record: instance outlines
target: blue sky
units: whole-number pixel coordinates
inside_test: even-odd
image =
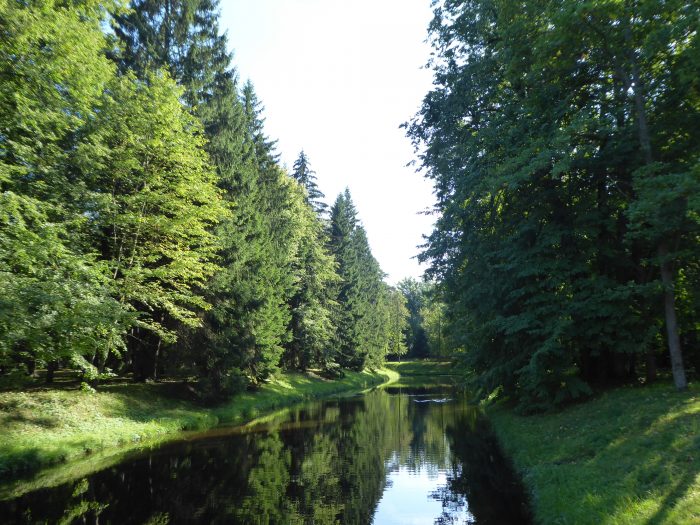
[[[425,41],[431,13],[429,0],[221,0],[221,26],[227,32],[241,80],[251,79],[265,107],[266,129],[271,138],[276,138],[283,162],[290,167],[301,148],[305,150],[317,174],[319,185],[329,204],[346,186],[350,188],[362,221],[367,230],[372,250],[392,284],[407,276],[419,277],[422,271],[415,259],[422,236],[430,232],[434,218],[417,213],[433,205],[432,186],[406,164],[415,158],[412,146],[399,125],[413,117],[431,86],[432,74],[423,67],[431,52]]]

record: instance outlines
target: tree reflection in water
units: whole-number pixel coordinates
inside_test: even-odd
[[[379,391],[354,398],[314,403],[289,412],[262,426],[228,432],[216,431],[197,439],[168,445],[79,480],[53,488],[36,491],[10,501],[0,502],[0,515],[6,523],[67,523],[106,524],[151,523],[344,524],[392,523],[384,518],[390,502],[409,513],[432,512],[426,523],[523,523],[523,499],[477,410],[460,395],[419,391]],[[421,481],[412,487],[431,486],[422,493],[400,493],[390,480]],[[451,396],[450,402],[429,402]]]

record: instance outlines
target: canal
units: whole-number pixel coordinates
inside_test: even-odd
[[[444,388],[406,388],[388,387],[361,395],[310,403],[271,417],[263,423],[234,428],[220,428],[134,455],[120,464],[58,486],[30,492],[12,500],[0,501],[0,516],[3,523],[167,524],[174,523],[411,525],[416,524],[529,524],[527,507],[522,489],[500,452],[486,420],[461,391]]]

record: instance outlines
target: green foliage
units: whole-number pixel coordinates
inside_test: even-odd
[[[99,146],[90,145],[78,153],[91,159],[91,172],[85,174],[94,186],[94,208],[98,210],[94,228],[101,234],[96,242],[101,248],[121,302],[139,313],[138,326],[151,331],[166,342],[173,341],[176,334],[166,326],[167,318],[193,327],[200,323],[195,311],[207,305],[195,290],[206,282],[216,268],[212,262],[217,246],[210,228],[226,214],[203,146],[198,124],[179,102],[180,89],[164,75],[152,75],[145,84],[128,75],[116,79],[94,125],[93,139]]]
[[[334,310],[333,318],[336,329],[334,348],[336,354],[335,359],[341,366],[360,370],[366,366],[380,366],[389,350],[391,317],[388,313],[389,293],[387,286],[382,280],[384,275],[371,252],[365,231],[358,219],[356,210],[348,189],[343,193],[339,194],[330,212],[329,239],[329,249],[336,258],[340,280],[336,293],[337,306]]]
[[[293,287],[293,294],[287,299],[291,315],[289,330],[292,337],[285,346],[283,362],[288,368],[303,370],[313,366],[326,370],[333,362],[333,355],[330,348],[333,338],[332,309],[337,306],[332,297],[332,291],[339,281],[335,260],[328,251],[326,245],[326,231],[318,215],[318,211],[313,209],[308,199],[310,194],[300,183],[292,194],[296,199],[295,217],[300,220],[295,233],[298,237],[296,252],[293,259],[292,270],[295,280]]]
[[[405,335],[407,343],[409,356],[419,358],[428,356],[430,352],[425,323],[424,312],[425,304],[428,299],[429,287],[427,284],[412,278],[407,278],[398,283],[398,288],[404,296],[409,314],[408,321],[408,325],[405,330]]]
[[[323,200],[325,196],[318,187],[316,181],[316,173],[311,169],[309,160],[303,149],[294,163],[292,171],[292,177],[306,190],[306,199],[308,203],[313,209],[319,217],[323,217],[327,211],[328,206]]]
[[[532,2],[516,7],[503,2],[437,1],[431,31],[434,48],[435,89],[425,98],[422,109],[407,131],[422,152],[423,167],[434,182],[440,216],[422,257],[432,262],[431,275],[440,280],[440,295],[446,303],[445,319],[456,348],[465,348],[465,360],[475,372],[475,386],[487,393],[501,387],[531,409],[544,409],[590,393],[591,384],[635,378],[637,362],[648,362],[647,377],[653,380],[661,330],[665,322],[672,328],[673,307],[662,310],[662,293],[672,305],[675,296],[685,297],[679,309],[681,340],[693,340],[698,329],[690,319],[696,317],[697,280],[684,280],[700,254],[696,216],[698,142],[691,137],[698,124],[698,91],[688,79],[697,66],[699,8],[646,0],[635,4],[588,2]],[[670,281],[660,287],[662,274]]]
[[[408,348],[405,335],[408,327],[409,312],[406,306],[406,299],[402,292],[397,288],[388,288],[386,292],[386,297],[383,303],[384,311],[387,318],[386,324],[388,341],[387,346],[387,355],[399,357],[407,354]]]
[[[0,3],[0,230],[0,374],[11,373],[23,367],[31,374],[45,365],[49,383],[59,366],[77,368],[92,385],[103,377],[106,366],[145,381],[163,373],[198,377],[200,394],[216,400],[271,379],[281,365],[302,370],[313,366],[328,370],[338,368],[337,336],[347,332],[352,338],[342,365],[361,369],[365,364],[380,365],[387,350],[401,351],[396,302],[369,247],[364,230],[352,222],[346,259],[353,267],[351,299],[343,307],[336,301],[341,279],[326,231],[325,207],[307,158],[302,152],[291,177],[280,168],[274,142],[265,135],[263,109],[250,82],[239,88],[226,40],[218,25],[218,3],[214,0],[134,0],[128,9],[114,2],[76,1],[69,6],[49,0]],[[335,322],[342,308],[352,311],[340,332]]]
[[[84,131],[103,98],[103,92],[113,73],[113,67],[103,55],[105,39],[99,27],[104,14],[100,5],[90,2],[77,2],[72,10],[48,1],[25,4],[6,2],[0,3],[0,26],[4,35],[0,47],[0,172],[0,360],[5,367],[20,361],[38,363],[119,349],[118,339],[132,320],[113,297],[113,289],[105,274],[106,269],[90,246],[85,246],[83,234],[90,221],[83,200],[86,194],[85,182],[76,176],[73,166],[75,151],[85,143]]]

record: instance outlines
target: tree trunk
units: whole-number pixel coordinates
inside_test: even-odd
[[[54,374],[55,372],[58,368],[58,362],[57,360],[53,360],[48,362],[47,367],[46,377],[45,380],[46,384],[52,384],[54,379]]]
[[[158,380],[158,371],[160,351],[161,349],[162,339],[159,338],[156,347],[154,351],[153,366],[153,380],[156,381]]]
[[[663,291],[666,325],[668,337],[668,343],[674,381],[676,388],[680,391],[687,389],[687,382],[683,362],[675,306],[675,297],[673,273],[668,258],[668,247],[666,243],[662,242],[659,247],[658,252],[660,259],[661,276],[664,290]]]
[[[663,288],[665,319],[667,329],[669,353],[671,358],[672,370],[675,385],[678,390],[683,390],[687,388],[687,382],[684,369],[675,306],[675,298],[673,273],[668,256],[669,252],[667,241],[661,241],[658,246],[659,263]],[[644,88],[634,52],[632,52],[631,61],[631,69],[634,86],[634,97],[637,120],[639,141],[645,164],[651,165],[653,161],[651,142],[644,100]],[[628,26],[626,32],[627,39],[631,43],[631,32]]]

